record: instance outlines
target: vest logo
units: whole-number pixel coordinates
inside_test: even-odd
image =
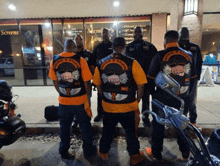
[[[184,76],[185,74],[189,74],[190,72],[190,65],[189,63],[185,65],[177,65],[173,67],[169,66],[171,65],[166,65],[164,68],[164,73],[168,75],[173,74],[173,75]]]
[[[149,49],[149,46],[143,46],[143,50],[145,50],[145,51]]]
[[[198,49],[195,47],[192,47],[189,49],[194,51]]]
[[[102,75],[102,79],[104,83],[108,83],[107,82],[115,85],[126,84],[128,80],[127,74],[126,73],[119,75],[114,74],[109,76],[107,76],[107,75],[103,73]]]
[[[135,50],[135,48],[134,47],[130,47],[129,51],[131,52]]]
[[[128,68],[127,64],[123,61],[119,59],[109,59],[111,60],[107,60],[101,64],[100,69],[103,70],[105,69],[107,65],[111,64],[115,64],[113,63],[120,65],[123,71],[124,70],[128,70]]]
[[[121,91],[128,91],[128,87],[121,87]]]
[[[76,70],[75,71],[71,73],[72,72],[65,72],[61,74],[58,72],[56,72],[57,78],[59,81],[62,80],[72,83],[74,80],[78,81],[80,76],[79,72],[80,71]]]
[[[76,68],[80,68],[80,64],[75,60],[70,58],[64,58],[57,60],[54,64],[54,69],[57,69],[58,68],[60,64],[67,63],[69,63],[73,65],[74,67],[74,68],[78,69]]]

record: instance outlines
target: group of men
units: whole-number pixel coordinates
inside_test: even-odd
[[[90,161],[98,156],[104,161],[108,161],[108,153],[110,149],[113,138],[116,124],[120,122],[126,133],[127,147],[130,157],[130,165],[136,165],[141,164],[144,159],[143,152],[139,151],[140,147],[136,132],[140,119],[140,114],[138,104],[142,98],[142,112],[149,109],[150,97],[157,99],[163,103],[176,108],[180,108],[180,103],[160,89],[156,87],[154,80],[158,73],[162,71],[176,80],[181,86],[179,96],[183,98],[186,103],[185,108],[185,116],[189,112],[190,122],[196,126],[196,107],[195,102],[197,82],[200,78],[202,61],[201,53],[198,46],[189,42],[189,32],[187,28],[182,28],[179,33],[176,31],[168,31],[164,37],[164,50],[158,52],[154,45],[148,42],[143,40],[143,29],[140,27],[134,27],[134,40],[126,46],[125,38],[121,37],[116,37],[112,43],[109,39],[109,31],[105,27],[102,32],[102,37],[103,41],[95,47],[92,54],[84,49],[82,36],[77,35],[75,41],[71,40],[65,41],[64,47],[64,52],[54,57],[50,65],[49,77],[53,80],[56,89],[59,94],[60,135],[61,140],[59,150],[61,157],[68,159],[73,157],[68,151],[70,144],[70,130],[72,122],[75,126],[79,123],[82,135],[84,157]],[[98,92],[98,106],[97,110],[98,114],[93,121],[99,121],[103,118],[103,130],[100,142],[99,149],[93,144],[94,140],[93,133],[90,121],[92,116],[90,107],[91,103],[91,81],[93,77],[93,84],[96,85]],[[146,147],[146,153],[158,161],[162,161],[162,157],[161,153],[163,149],[164,127],[158,123],[153,118],[152,148]],[[178,143],[182,154],[183,160],[188,160],[189,156],[189,150],[178,136]],[[144,117],[143,121],[146,127],[152,125],[148,117]],[[159,108],[153,107],[152,110],[157,113]]]

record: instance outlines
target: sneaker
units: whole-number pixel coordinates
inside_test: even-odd
[[[188,162],[189,160],[189,158],[190,152],[182,152],[182,159],[180,159],[184,162]]]
[[[107,161],[108,159],[108,153],[103,153],[99,152],[99,156],[100,156],[102,160]]]
[[[73,155],[68,152],[60,154],[62,159],[75,159],[75,156]]]
[[[130,158],[130,165],[133,166],[134,166],[140,163],[144,160],[144,154],[141,150],[139,154],[132,155]]]
[[[202,131],[202,128],[195,123],[190,123],[200,131]]]
[[[98,114],[94,119],[94,122],[98,122],[102,120],[103,116],[103,115]]]
[[[156,159],[156,161],[161,163],[162,162],[163,162],[161,153],[157,155],[159,156],[158,157],[154,156],[152,152],[152,149],[150,147],[146,147],[145,152],[146,150],[147,155],[151,157],[152,158]]]
[[[189,158],[183,158],[182,156],[181,161],[186,162],[190,161],[189,160]]]

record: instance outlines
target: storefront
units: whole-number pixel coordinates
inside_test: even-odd
[[[38,86],[53,85],[52,81],[48,77],[49,64],[54,55],[58,54],[63,51],[63,44],[66,39],[74,39],[77,34],[83,35],[85,48],[86,49],[92,52],[95,45],[101,42],[101,34],[102,28],[108,28],[110,32],[110,41],[119,36],[125,37],[127,43],[133,41],[133,30],[135,26],[141,26],[144,31],[144,40],[151,41],[151,16],[138,16],[136,17],[116,17],[94,18],[84,18],[76,19],[72,18],[52,19],[31,19],[9,20],[0,20],[0,78],[8,81],[15,86]]]
[[[211,78],[215,84],[219,84],[220,82],[220,71],[219,69],[220,65],[219,61],[220,63],[220,13],[218,12],[213,12],[215,13],[209,12],[203,14],[203,26],[202,45],[201,49],[203,57],[203,68],[207,67],[207,65],[210,69]],[[202,81],[205,82],[204,77]]]

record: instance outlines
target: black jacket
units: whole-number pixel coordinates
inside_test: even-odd
[[[91,65],[91,56],[92,54],[87,50],[83,49],[82,51],[75,53],[81,57],[82,57],[87,61],[89,68]]]
[[[113,53],[112,44],[112,42],[110,41],[107,43],[102,42],[95,46],[95,47],[92,54],[90,61],[91,65],[97,66],[97,62],[102,59]]]
[[[141,66],[146,74],[147,74],[150,66],[151,61],[153,57],[157,52],[157,50],[154,45],[146,41],[143,40],[140,42],[133,41],[127,45],[126,50],[126,55],[133,58],[138,61],[138,62]]]
[[[202,63],[203,63],[201,51],[198,45],[190,42],[186,45],[183,45],[183,47],[180,43],[180,47],[186,50],[191,52],[193,54],[193,58],[195,66],[196,73],[197,75],[197,79],[200,80],[201,71],[202,67]]]
[[[173,46],[158,52],[153,58],[151,62],[151,63],[147,77],[148,81],[147,85],[151,92],[152,93],[154,92],[155,88],[155,82],[154,82],[157,75],[160,71],[162,71],[166,73],[172,77],[179,83],[181,87],[189,87],[187,91],[188,92],[182,93],[181,97],[182,96],[184,96],[190,93],[190,81],[191,81],[196,78],[196,74],[194,64],[191,53],[181,48],[176,46]],[[171,69],[171,68],[176,66],[178,65],[183,66],[184,70],[184,76],[180,76],[172,74]],[[156,93],[166,95],[164,91],[159,88],[157,88]],[[185,72],[187,68],[191,70],[189,72]],[[178,45],[177,42],[176,45]]]

